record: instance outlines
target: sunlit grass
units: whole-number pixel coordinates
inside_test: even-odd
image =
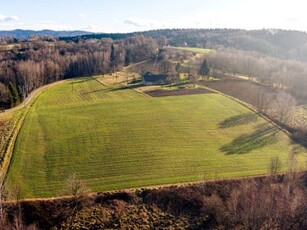
[[[243,106],[223,96],[216,94],[190,95],[184,96],[152,98],[143,95],[131,89],[125,89],[118,86],[105,86],[92,78],[81,78],[73,81],[68,81],[49,89],[40,96],[29,111],[18,138],[7,181],[8,188],[14,184],[20,185],[23,197],[45,197],[59,195],[67,178],[74,172],[93,191],[102,191],[154,185],[196,181],[207,179],[228,178],[263,174],[268,172],[268,165],[272,156],[278,156],[282,162],[282,170],[286,169],[286,161],[293,145],[287,136],[275,128]]]
[[[214,52],[214,50],[212,49],[203,48],[189,47],[172,47],[172,48],[180,50],[184,50],[193,52],[198,53],[204,54],[208,54],[212,52]]]

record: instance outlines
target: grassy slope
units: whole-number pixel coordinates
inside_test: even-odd
[[[15,184],[20,184],[24,197],[42,197],[58,195],[69,175],[74,172],[94,191],[129,188],[142,186],[202,180],[204,176],[208,179],[235,177],[266,173],[270,157],[278,154],[284,163],[291,148],[288,137],[267,124],[264,120],[254,115],[247,109],[231,100],[216,94],[195,95],[159,98],[150,98],[131,90],[115,90],[102,85],[91,78],[84,78],[74,82],[74,93],[69,81],[48,90],[39,97],[29,112],[17,142],[15,151],[7,182],[9,186]]]
[[[0,113],[0,157],[1,159],[4,155],[4,153],[8,144],[9,138],[10,138],[13,131],[14,127],[22,114],[22,111],[17,111],[13,112],[10,112]]]
[[[194,52],[196,53],[207,54],[214,51],[213,49],[198,48],[194,47],[172,47],[170,48],[181,50]]]

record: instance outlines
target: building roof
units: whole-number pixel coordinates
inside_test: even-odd
[[[162,74],[153,74],[148,72],[144,74],[143,77],[144,81],[147,82],[155,83],[156,82],[165,81],[167,80],[167,76]]]

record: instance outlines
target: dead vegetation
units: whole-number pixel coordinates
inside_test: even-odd
[[[6,203],[0,219],[3,229],[100,229],[104,228],[121,229],[242,229],[306,229],[307,225],[307,173],[297,173],[294,167],[286,175],[271,174],[270,176],[245,179],[208,182],[186,186],[176,186],[154,189],[144,189],[133,191],[101,193],[80,198],[76,197],[51,200],[25,201],[14,203]]]
[[[16,116],[14,117],[15,116],[11,113],[4,113],[0,115],[0,159],[1,159],[0,161],[2,161],[5,154],[6,149],[10,138],[14,129],[14,127],[16,123]]]
[[[147,94],[153,97],[158,97],[173,96],[186,95],[197,94],[201,94],[212,93],[212,92],[206,89],[202,88],[193,88],[189,89],[187,88],[183,88],[183,89],[165,90],[156,90],[150,91],[145,94]]]

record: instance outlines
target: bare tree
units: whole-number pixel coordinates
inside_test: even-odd
[[[64,186],[63,193],[61,194],[66,195],[73,196],[70,201],[70,205],[72,208],[70,212],[67,217],[70,216],[74,215],[78,210],[86,205],[88,200],[86,196],[90,191],[86,186],[82,180],[78,179],[75,173],[74,173],[69,176]]]
[[[274,102],[272,106],[273,111],[272,111],[275,118],[279,120],[281,123],[285,124],[288,118],[289,112],[295,107],[296,103],[296,102],[295,98],[288,93],[287,93],[283,91],[279,93],[278,93]]]
[[[297,148],[293,148],[290,153],[289,156],[288,164],[287,181],[287,190],[289,195],[293,188],[294,184],[295,185],[297,178],[298,180],[297,175],[298,168],[297,159],[298,150]]]
[[[167,45],[168,42],[166,37],[164,36],[162,36],[158,38],[157,43],[159,46],[160,47],[162,48]]]
[[[176,73],[175,67],[172,63],[171,61],[165,60],[160,64],[160,72],[164,74],[172,74]]]
[[[78,179],[76,174],[74,173],[70,175],[66,182],[63,193],[65,195],[71,195],[77,197],[83,196],[84,195],[89,192],[89,189],[87,188],[82,180]]]
[[[246,59],[245,57],[244,67],[249,80],[251,80],[255,75],[256,69],[257,67],[253,57],[247,57]]]
[[[274,100],[273,95],[267,92],[263,88],[256,85],[253,86],[255,87],[251,87],[251,93],[253,93],[255,100],[255,104],[258,110],[262,112],[266,113],[269,108],[272,104]]]

